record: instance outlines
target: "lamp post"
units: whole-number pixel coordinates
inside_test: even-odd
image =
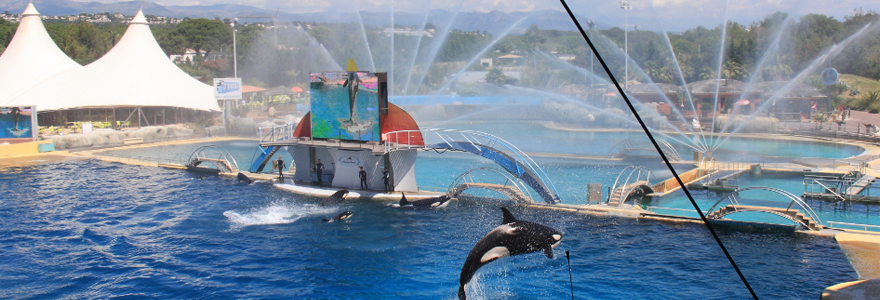
[[[594,55],[595,55],[591,50],[590,52],[591,56],[590,65],[590,70],[591,76],[593,73],[593,61],[595,60]],[[595,22],[592,20],[588,20],[587,23],[588,26],[591,31],[591,33],[595,26]],[[590,89],[592,89],[594,84],[594,80],[592,76],[590,78]]]
[[[236,29],[235,29],[238,19],[239,18],[234,18],[234,19],[233,23],[230,23],[231,28],[232,26],[233,32],[233,53],[234,73],[234,78],[238,78],[237,75],[237,63],[236,42]]]
[[[625,76],[624,80],[626,89],[628,86],[628,39],[627,35],[628,31],[627,11],[632,9],[632,8],[627,0],[623,0],[619,2],[620,4],[620,8],[624,10],[625,18],[624,30],[625,32]]]

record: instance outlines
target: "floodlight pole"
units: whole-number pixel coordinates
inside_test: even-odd
[[[590,88],[588,89],[588,93],[590,93],[593,87],[594,83],[594,76],[595,76],[593,72],[593,62],[595,59],[595,55],[591,51],[590,70],[591,75],[590,80]],[[587,22],[588,26],[592,32],[595,26],[595,22],[592,20],[588,20]]]
[[[236,42],[236,30],[235,26],[237,23],[238,18],[234,18],[234,19],[233,23],[230,23],[231,28],[232,26],[233,32],[233,52],[234,72],[234,78],[238,78],[237,75],[237,63]]]
[[[632,8],[627,0],[623,0],[619,2],[620,4],[620,8],[624,10],[625,20],[624,28],[625,36],[625,58],[624,56],[625,64],[625,70],[624,87],[628,89],[628,28],[627,11],[632,9]]]

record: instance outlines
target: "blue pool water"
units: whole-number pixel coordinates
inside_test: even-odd
[[[448,126],[488,132],[504,139],[526,152],[601,155],[606,153],[620,141],[633,138],[643,138],[644,134],[637,132],[586,132],[551,130],[538,123],[487,123],[452,124]],[[597,160],[534,156],[534,160],[544,170],[555,186],[563,204],[586,204],[586,187],[588,183],[602,183],[604,196],[623,169],[632,165],[645,167],[651,170],[658,182],[672,177],[671,173],[659,157],[622,160]],[[861,154],[865,149],[851,145],[831,143],[740,138],[731,138],[724,143],[725,150],[716,151],[717,156],[732,158],[759,154],[785,162],[794,157],[845,158]],[[445,191],[458,176],[470,170],[483,167],[498,168],[497,164],[472,154],[456,152],[437,153],[433,152],[420,152],[416,164],[415,172],[418,185],[425,190]],[[215,144],[226,150],[234,157],[240,168],[247,169],[257,154],[256,140],[234,140],[221,142],[201,143],[106,151],[108,155],[138,158],[149,161],[184,161],[200,146]],[[858,204],[842,206],[820,201],[808,202],[825,221],[880,225],[880,208]],[[802,176],[778,176],[766,171],[763,176],[753,177],[746,175],[740,177],[736,184],[742,187],[766,186],[779,188],[800,196],[804,191]],[[681,190],[668,196],[641,203],[645,206],[666,207],[680,210],[653,209],[657,213],[698,217],[690,202]],[[707,191],[691,191],[701,209],[706,210],[727,193],[718,193]],[[761,213],[731,215],[731,219],[739,219],[787,224],[788,220]],[[789,199],[765,192],[748,192],[742,196],[763,198],[771,206],[788,206]],[[486,182],[502,183],[504,179],[496,175],[474,174],[477,178]],[[469,190],[468,193],[484,196],[498,196],[491,191]],[[691,169],[689,165],[675,165],[676,171],[680,174]],[[280,151],[286,162],[292,162],[290,155],[285,151]],[[760,152],[752,149],[767,149]],[[681,154],[688,150],[680,149]],[[539,198],[533,193],[533,198]]]
[[[172,170],[87,160],[63,162],[8,169],[0,174],[0,262],[0,298],[135,299],[153,298],[344,299],[455,299],[461,265],[474,243],[500,223],[501,216],[497,204],[460,202],[438,211],[398,211],[378,202],[358,201],[335,207],[320,207],[320,199],[297,196],[277,189],[266,183],[243,186],[231,179]],[[520,219],[536,221],[560,229],[565,235],[554,260],[537,253],[502,259],[484,266],[473,280],[469,299],[569,299],[568,267],[563,251],[570,251],[575,299],[745,299],[749,294],[703,226],[517,209],[512,210]],[[761,299],[814,299],[827,286],[858,278],[833,239],[787,233],[755,234],[721,231],[721,237]],[[348,209],[355,213],[349,222],[325,224],[319,220]]]
[[[467,123],[445,124],[444,128],[464,129],[480,131],[495,135],[515,145],[525,152],[537,152],[600,155],[605,155],[622,140],[633,139],[649,143],[644,131],[571,131],[546,129],[542,123],[477,122],[479,123]],[[847,158],[861,154],[865,150],[860,147],[846,144],[775,139],[763,139],[740,137],[733,137],[720,144],[720,148],[712,154],[723,162],[749,155],[757,155],[775,157]],[[666,141],[673,145],[683,158],[688,159],[693,157],[693,149],[678,142],[688,142],[682,135],[672,135],[676,140],[654,133],[655,138]],[[711,139],[707,143],[715,143]]]

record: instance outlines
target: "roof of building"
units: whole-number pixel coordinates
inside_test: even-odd
[[[793,99],[819,99],[827,97],[827,95],[822,94],[818,89],[812,86],[796,82],[782,81],[766,81],[764,82],[759,82],[753,90],[760,92],[764,99],[774,98]]]
[[[260,87],[248,85],[242,85],[242,93],[246,93],[261,92],[266,91],[266,89]]]
[[[263,95],[266,96],[289,95],[291,95],[296,94],[295,93],[292,89],[285,86],[279,86],[278,87],[270,88],[263,91]]]
[[[746,84],[742,81],[731,79],[712,79],[708,80],[699,81],[687,84],[687,87],[690,92],[696,95],[715,95],[717,90],[717,94],[741,94],[744,90]]]
[[[26,8],[14,36],[0,57],[0,97],[0,105],[9,105],[12,98],[26,91],[42,81],[62,73],[82,68],[82,66],[72,60],[56,45],[47,32],[43,24],[39,13],[31,2]],[[36,103],[23,103],[28,106]]]
[[[141,10],[135,15],[124,35],[114,47],[98,60],[84,67],[57,75],[36,85],[28,91],[14,98],[10,102],[16,105],[23,104],[36,104],[39,111],[49,111],[80,108],[109,107],[177,107],[206,111],[220,111],[220,107],[214,97],[213,88],[191,77],[171,62],[156,41]]]
[[[633,94],[640,95],[659,94],[663,94],[670,95],[678,93],[682,91],[682,87],[675,85],[663,83],[654,83],[652,84],[639,84],[631,85],[627,88],[627,92]]]

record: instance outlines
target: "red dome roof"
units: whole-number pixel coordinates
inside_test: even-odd
[[[388,114],[384,115],[380,115],[380,130],[383,136],[383,141],[388,142],[393,142],[412,145],[424,145],[424,141],[417,124],[411,116],[405,111],[392,103],[388,103]],[[415,130],[415,132],[387,135],[385,133],[403,130]]]

